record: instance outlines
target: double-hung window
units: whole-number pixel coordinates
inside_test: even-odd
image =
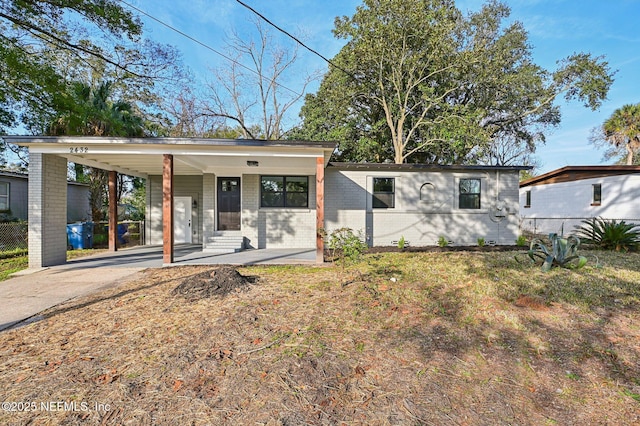
[[[308,207],[308,186],[309,188],[308,176],[261,176],[261,207],[305,208]]]
[[[471,179],[460,179],[459,184],[459,209],[481,209],[481,179],[475,178]]]
[[[9,185],[11,185],[7,182],[0,182],[0,211],[7,211],[10,209],[9,202]]]
[[[372,208],[395,208],[395,178],[377,178],[373,177],[373,187]]]

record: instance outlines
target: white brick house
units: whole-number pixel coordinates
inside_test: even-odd
[[[117,173],[143,177],[147,184],[146,244],[162,244],[165,263],[173,263],[173,245],[177,243],[200,243],[205,251],[223,251],[244,248],[316,248],[318,261],[322,260],[323,247],[322,232],[347,227],[363,232],[369,245],[390,245],[403,236],[413,246],[434,245],[440,236],[461,245],[476,244],[478,237],[497,244],[513,244],[518,234],[518,176],[523,167],[400,165],[328,163],[336,144],[324,142],[152,138],[140,139],[84,137],[40,137],[16,136],[3,139],[29,148],[31,159],[29,230],[30,266],[35,267],[64,263],[66,194],[58,188],[65,181],[67,161],[98,167],[110,171],[110,190],[114,195]],[[110,237],[110,249],[115,250],[115,231]],[[110,210],[115,211],[115,201],[110,203]]]
[[[523,229],[538,233],[562,232],[568,234],[585,219],[600,217],[607,219],[625,220],[629,222],[640,223],[640,166],[610,165],[608,166],[567,166],[527,180],[520,183],[520,204],[519,208]]]
[[[379,164],[358,164],[330,163],[326,173],[325,228],[329,231],[342,227],[362,230],[370,246],[392,246],[402,237],[413,246],[435,245],[441,236],[457,245],[476,245],[478,238],[483,238],[486,242],[501,245],[513,245],[518,235],[518,183],[520,167],[411,165]]]

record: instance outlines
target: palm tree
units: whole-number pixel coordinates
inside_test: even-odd
[[[109,136],[140,137],[144,135],[144,124],[142,119],[134,114],[132,105],[123,101],[111,101],[113,83],[108,81],[101,83],[95,87],[79,82],[73,83],[68,98],[68,110],[62,113],[50,125],[50,134],[58,135]]]
[[[634,162],[634,155],[640,148],[640,103],[638,104],[628,104],[614,111],[612,115],[605,121],[602,127],[606,141],[617,147],[625,146],[626,154],[626,164],[631,166]]]
[[[131,104],[123,101],[110,101],[113,86],[111,82],[105,81],[94,87],[81,82],[72,83],[68,99],[68,108],[53,120],[49,128],[49,134],[54,135],[109,136],[134,137],[143,137],[145,132],[144,122],[139,116],[135,115]],[[75,164],[76,180],[84,181],[90,185],[90,202],[93,221],[102,221],[104,213],[102,207],[104,203],[108,178],[106,171],[91,167]]]

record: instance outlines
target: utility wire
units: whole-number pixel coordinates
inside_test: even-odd
[[[124,0],[120,0],[120,2],[164,26],[186,38],[219,55],[220,56],[258,76],[262,80],[266,80],[288,91],[297,96],[303,96],[300,93],[281,84],[274,80],[270,80],[266,77],[263,76],[257,71],[248,67],[232,58],[193,37],[155,17],[135,6],[129,3]]]
[[[236,0],[239,4],[248,9],[274,28],[281,32],[292,39],[301,46],[322,59],[326,62],[334,67],[339,70],[343,72],[355,80],[357,80],[354,74],[350,72],[339,66],[332,61],[313,49],[308,46],[296,37],[291,34],[274,23],[262,14],[256,10],[252,7],[240,0]]]

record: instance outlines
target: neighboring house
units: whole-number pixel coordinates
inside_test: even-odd
[[[28,220],[28,174],[5,171],[0,171],[0,219],[5,220]],[[75,182],[67,182],[67,223],[90,220],[91,217],[89,199],[89,190],[88,185]]]
[[[63,236],[53,235],[64,212],[63,206],[54,202],[63,195],[56,187],[66,176],[67,160],[109,170],[112,187],[119,173],[145,178],[147,186],[146,244],[163,244],[164,263],[173,263],[174,243],[200,243],[204,251],[219,252],[239,250],[245,248],[289,248],[316,249],[318,261],[322,260],[323,240],[320,235],[345,226],[361,233],[369,245],[392,246],[402,237],[412,246],[435,245],[441,236],[457,245],[475,245],[480,237],[493,244],[514,244],[519,232],[518,193],[518,172],[529,167],[447,166],[329,163],[336,144],[325,142],[156,138],[139,139],[86,137],[19,137],[5,137],[5,141],[29,147],[32,176],[48,176],[30,181],[30,205],[37,206],[30,219],[41,232],[30,233],[30,265],[42,266],[65,262],[57,247],[63,248]]]
[[[596,217],[621,220],[629,222],[640,223],[640,166],[611,165],[609,166],[567,166],[524,181],[520,183],[520,211],[522,228],[537,233],[563,232],[568,234],[585,219]]]

